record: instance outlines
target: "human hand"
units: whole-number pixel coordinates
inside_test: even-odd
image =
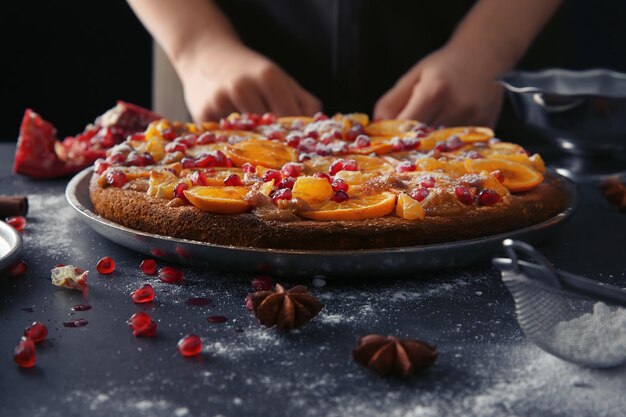
[[[235,111],[261,114],[267,112],[272,112],[279,116],[296,115],[311,115],[321,110],[321,104],[319,100],[301,87],[298,83],[272,61],[238,43],[223,44],[208,46],[178,68],[184,88],[186,102],[194,121],[218,120]]]
[[[374,119],[415,119],[433,125],[474,125],[493,126],[498,117],[502,102],[502,89],[493,81],[498,74],[490,69],[498,66],[481,59],[474,51],[464,50],[450,46],[445,46],[422,59],[415,65],[386,93],[376,103],[374,111]]]

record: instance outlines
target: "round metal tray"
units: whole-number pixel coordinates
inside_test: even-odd
[[[8,224],[0,220],[0,271],[8,267],[17,261],[23,247],[23,242],[21,234]]]
[[[126,247],[147,255],[183,264],[204,266],[214,270],[260,272],[283,276],[298,277],[318,275],[331,276],[398,276],[421,270],[429,270],[468,265],[488,258],[500,252],[502,240],[510,238],[537,243],[554,233],[572,214],[576,206],[577,194],[575,186],[572,182],[556,174],[569,197],[569,204],[565,210],[552,218],[535,225],[509,232],[478,239],[474,239],[442,244],[395,248],[341,251],[297,250],[286,250],[225,246],[146,233],[125,227],[103,218],[92,212],[92,206],[89,196],[89,182],[93,168],[88,168],[75,176],[69,183],[66,190],[66,198],[87,225],[106,238]]]

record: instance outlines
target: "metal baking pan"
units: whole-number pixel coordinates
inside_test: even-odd
[[[0,271],[8,267],[18,260],[18,258],[23,248],[23,242],[21,234],[8,224],[0,220]]]
[[[146,233],[122,226],[101,217],[92,212],[92,206],[89,196],[89,181],[93,171],[90,167],[76,175],[69,183],[66,190],[66,198],[87,225],[107,239],[146,255],[182,264],[203,266],[213,270],[272,273],[279,276],[304,277],[316,275],[333,276],[391,276],[406,275],[422,270],[430,270],[462,266],[490,258],[501,250],[501,241],[508,238],[537,243],[552,235],[572,214],[575,209],[577,198],[576,186],[570,181],[556,174],[569,197],[569,204],[561,213],[541,223],[514,231],[482,238],[442,244],[395,248],[341,251],[318,251],[265,249],[219,245]]]

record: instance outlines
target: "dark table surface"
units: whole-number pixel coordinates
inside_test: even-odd
[[[324,287],[312,289],[326,305],[321,314],[304,328],[286,335],[262,328],[243,306],[253,275],[186,267],[184,285],[169,285],[142,274],[138,265],[145,257],[108,241],[83,224],[64,199],[66,180],[34,181],[11,173],[14,145],[3,143],[0,147],[0,194],[28,194],[31,207],[25,232],[23,258],[28,264],[28,273],[19,279],[0,276],[0,416],[9,416],[293,416],[599,416],[624,416],[626,408],[626,367],[609,370],[583,369],[548,355],[525,339],[515,319],[513,301],[496,271],[486,261],[471,267],[435,272],[418,272],[406,278],[393,273],[363,282],[330,279]],[[580,186],[580,207],[570,222],[541,249],[558,268],[622,286],[626,285],[626,216],[604,201],[594,184]],[[360,335],[378,333],[425,340],[437,345],[441,356],[431,369],[407,381],[381,378],[352,362],[351,351]],[[48,340],[37,348],[37,365],[31,369],[19,369],[12,361],[13,350],[26,326],[36,320],[49,326]],[[54,288],[49,282],[50,268],[59,263],[77,265],[89,270],[90,296],[85,301],[78,292]],[[125,320],[139,310],[146,310],[159,322],[156,338],[133,338]],[[176,345],[182,335],[196,332],[205,343],[202,356],[185,360],[177,352]],[[156,302],[144,308],[130,302],[130,292],[148,281],[156,288]],[[115,272],[107,277],[95,272],[96,261],[105,256],[112,256],[118,265]],[[89,321],[83,328],[65,328],[62,323],[79,317]],[[189,297],[210,297],[210,306],[187,305]],[[225,324],[210,324],[205,318],[219,314],[229,318]],[[75,314],[69,308],[84,301],[93,309]],[[313,287],[310,280],[285,280],[288,285],[302,283]]]

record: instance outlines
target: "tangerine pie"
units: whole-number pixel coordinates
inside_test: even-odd
[[[567,199],[558,179],[547,172],[539,154],[531,154],[519,145],[498,140],[491,129],[483,127],[459,127],[435,129],[413,120],[387,120],[371,122],[365,114],[338,114],[332,117],[321,114],[311,117],[277,117],[271,114],[234,114],[218,122],[198,124],[173,122],[163,119],[152,122],[143,133],[130,135],[126,141],[108,150],[106,158],[96,161],[90,187],[90,194],[96,213],[121,225],[145,232],[218,244],[262,248],[339,250],[346,249],[387,248],[448,242],[483,237],[528,226],[550,218],[564,209]]]

